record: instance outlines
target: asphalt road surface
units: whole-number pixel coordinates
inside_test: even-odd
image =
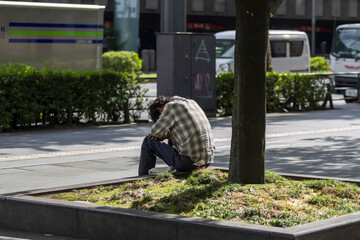
[[[8,194],[62,186],[115,179],[137,175],[137,170],[141,144],[143,137],[149,133],[150,123],[55,130],[13,132],[0,134],[0,194]],[[360,103],[346,104],[343,100],[335,101],[335,109],[311,112],[293,113],[276,113],[267,115],[266,146],[266,169],[281,173],[300,174],[305,174],[328,177],[346,178],[360,180],[359,174],[360,170]],[[228,167],[231,138],[231,117],[210,119],[216,146],[216,154],[213,166]],[[164,166],[160,160],[158,166]]]
[[[151,124],[147,123],[136,124],[55,130],[49,130],[0,133],[0,195],[9,195],[30,192],[36,190],[117,179],[132,176],[136,176],[141,143],[144,136],[148,134]],[[331,110],[297,113],[276,113],[267,115],[266,144],[266,169],[287,174],[303,174],[321,177],[334,177],[360,181],[360,103],[347,104],[342,100],[334,101],[335,109]],[[210,119],[216,146],[215,161],[213,166],[228,167],[231,138],[231,117]],[[4,230],[0,229],[0,239],[14,240],[29,239],[35,240],[52,239],[66,240],[72,238]],[[143,87],[150,87],[149,96],[150,101],[156,94],[155,84],[148,84]],[[164,166],[160,160],[157,166]],[[141,118],[147,118],[145,112]]]

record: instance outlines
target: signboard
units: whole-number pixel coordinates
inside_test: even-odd
[[[31,3],[0,1],[0,64],[17,63],[23,63],[38,68],[42,68],[47,64],[50,68],[61,69],[70,69],[76,71],[80,71],[94,69],[102,68],[103,17],[105,6],[69,4],[39,3]]]
[[[118,35],[118,45],[121,50],[138,52],[140,46],[139,37],[138,38],[139,32],[139,12],[140,8],[139,4],[139,0],[114,0],[114,25]]]

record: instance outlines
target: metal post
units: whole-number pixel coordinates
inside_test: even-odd
[[[316,22],[315,11],[315,7],[316,3],[315,5],[316,0],[312,0],[312,26],[311,31],[312,29],[311,34],[311,50],[312,56],[315,56],[315,42],[316,26]]]
[[[186,30],[186,15],[187,17],[186,8],[186,0],[161,0],[161,32],[185,32]]]
[[[358,101],[360,104],[360,74],[358,74],[357,88],[358,92],[357,95],[358,93]]]
[[[172,23],[172,11],[171,4],[172,0],[162,0],[161,3],[161,15],[160,13],[161,19],[161,32],[170,32],[172,31],[171,27]]]
[[[172,2],[173,8],[173,19],[172,24],[173,32],[185,32],[186,30],[186,15],[187,17],[186,10],[186,0],[173,0],[173,4]]]

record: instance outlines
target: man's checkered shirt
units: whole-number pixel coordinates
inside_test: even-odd
[[[174,96],[169,103],[166,104],[163,111],[160,116],[159,120],[151,127],[151,134],[156,137],[163,139],[169,138],[173,138],[177,144],[176,148],[181,155],[188,156],[193,160],[195,165],[200,166],[211,163],[213,162],[215,146],[214,147],[210,124],[204,112],[194,100],[182,98],[183,97]]]

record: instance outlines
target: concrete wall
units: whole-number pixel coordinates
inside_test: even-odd
[[[114,239],[149,240],[217,240],[221,239],[232,240],[244,239],[249,240],[318,240],[322,239],[331,240],[339,240],[360,239],[360,213],[351,214],[340,217],[289,228],[270,227],[252,224],[247,224],[198,218],[184,217],[176,215],[97,206],[90,204],[67,202],[26,196],[18,197],[0,197],[0,228],[40,233],[48,233],[88,239],[105,239],[110,240]]]

